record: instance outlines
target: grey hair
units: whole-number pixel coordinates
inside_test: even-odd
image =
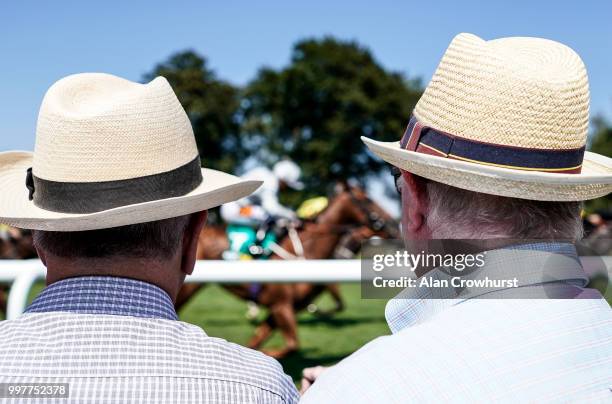
[[[427,224],[432,233],[432,239],[482,239],[503,238],[526,239],[564,239],[575,240],[583,237],[583,226],[580,214],[583,202],[560,202],[538,201],[504,197],[468,191],[437,182],[425,180],[429,209]]]
[[[38,230],[33,232],[33,242],[36,247],[48,253],[59,257],[76,258],[105,258],[119,256],[133,258],[170,259],[177,252],[186,229],[189,223],[190,215],[156,221],[98,230],[69,232],[42,231]]]

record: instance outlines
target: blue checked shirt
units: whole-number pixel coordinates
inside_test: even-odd
[[[296,388],[277,362],[263,354],[223,340],[207,336],[199,327],[178,321],[171,299],[163,290],[154,285],[132,279],[109,277],[80,277],[62,280],[47,287],[31,304],[24,315],[15,320],[0,322],[0,382],[25,383],[69,383],[69,399],[53,399],[53,403],[295,403],[298,399]],[[35,403],[35,399],[0,399],[2,403]]]
[[[392,335],[379,337],[322,374],[302,398],[302,403],[438,403],[449,402],[481,403],[612,402],[612,311],[606,301],[589,289],[584,289],[587,279],[571,245],[551,244],[543,247],[526,245],[515,249],[488,251],[484,271],[494,271],[501,266],[521,273],[523,290],[537,295],[545,281],[555,288],[579,290],[577,299],[515,299],[504,297],[505,290],[487,291],[489,299],[430,298],[437,292],[427,288],[407,289],[388,302],[385,313]],[[563,266],[553,277],[541,269],[559,256],[567,259],[553,262],[577,263]]]

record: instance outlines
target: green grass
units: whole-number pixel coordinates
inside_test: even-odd
[[[344,312],[337,314],[330,318],[320,318],[306,312],[300,313],[298,317],[300,346],[299,351],[280,361],[286,373],[292,376],[296,382],[300,379],[302,369],[309,366],[334,364],[349,355],[375,337],[390,333],[384,318],[385,300],[362,300],[360,294],[360,286],[356,284],[347,284],[340,287],[347,306]],[[245,346],[256,326],[245,318],[246,304],[218,286],[210,286],[199,292],[180,313],[181,320],[195,324],[203,328],[208,335],[222,338]],[[270,348],[282,346],[282,339],[277,331],[265,346]],[[331,298],[325,294],[316,302],[321,308],[332,307]],[[266,313],[261,313],[262,318]]]

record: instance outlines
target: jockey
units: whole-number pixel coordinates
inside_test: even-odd
[[[275,235],[268,233],[268,225],[271,220],[281,218],[292,221],[297,219],[295,212],[281,204],[278,199],[278,192],[288,188],[299,190],[304,189],[304,184],[300,181],[301,169],[297,164],[290,160],[281,160],[274,165],[272,170],[265,167],[257,167],[245,173],[242,177],[244,179],[264,181],[261,187],[254,193],[248,197],[221,206],[221,216],[228,224],[227,234],[230,245],[228,250],[223,253],[223,258],[231,260],[238,259],[251,259],[253,255],[260,254],[266,249],[269,242],[275,240]],[[256,303],[258,295],[261,289],[261,284],[250,284],[251,300],[247,301],[247,308],[246,317],[251,320],[255,319],[258,315],[259,309]],[[260,228],[256,233],[250,228]]]
[[[297,217],[294,211],[280,204],[278,197],[278,192],[287,188],[298,190],[303,189],[304,185],[300,180],[301,170],[297,164],[290,160],[281,160],[275,164],[272,170],[265,167],[257,167],[249,171],[242,176],[243,179],[264,181],[262,186],[253,194],[246,198],[222,205],[221,210],[221,216],[227,223],[238,224],[245,224],[253,226],[261,225],[271,218],[282,218],[294,221]]]

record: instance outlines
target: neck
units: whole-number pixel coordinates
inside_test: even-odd
[[[50,285],[62,279],[85,276],[110,276],[134,279],[153,284],[161,288],[175,301],[176,297],[185,277],[178,269],[172,270],[179,267],[171,260],[158,260],[147,258],[129,258],[123,257],[101,258],[70,258],[47,256],[44,261],[47,268],[46,284]]]
[[[329,205],[317,218],[317,223],[321,223],[333,225],[340,225],[353,224],[357,221],[348,213],[351,211],[350,198],[347,193],[341,193],[330,201]]]

